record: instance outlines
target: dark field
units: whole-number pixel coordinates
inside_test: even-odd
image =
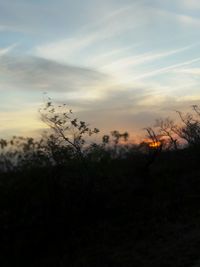
[[[19,167],[9,171],[1,173],[0,184],[0,226],[1,240],[0,244],[1,266],[40,266],[44,267],[57,266],[89,267],[98,266],[128,266],[192,266],[199,260],[200,241],[200,151],[197,147],[181,149],[176,151],[163,151],[147,169],[146,165],[149,155],[130,151],[126,157],[112,158],[105,154],[99,161],[92,160],[88,155],[84,162],[74,159],[62,164],[41,166],[41,161],[35,161],[28,159]]]

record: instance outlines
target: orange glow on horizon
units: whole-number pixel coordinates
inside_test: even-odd
[[[148,144],[150,148],[159,148],[161,146],[161,142],[159,141],[155,142],[152,142]]]

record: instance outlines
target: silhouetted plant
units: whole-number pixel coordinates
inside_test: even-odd
[[[200,145],[200,126],[199,111],[198,106],[193,106],[193,110],[195,111],[195,114],[189,113],[183,114],[182,112],[178,111],[177,112],[181,121],[181,125],[176,125],[176,127],[174,127],[174,131],[181,139],[185,140],[188,144],[188,145],[192,146],[196,145]]]
[[[175,132],[176,126],[174,121],[168,117],[168,118],[163,119],[161,118],[156,120],[155,127],[158,128],[159,135],[165,140],[165,147],[167,147],[167,149],[171,149],[172,148],[176,150],[177,150],[178,146],[177,134]]]
[[[42,108],[38,111],[40,112],[42,121],[48,125],[53,131],[56,139],[61,145],[68,146],[72,148],[74,152],[79,158],[83,158],[83,147],[86,141],[87,137],[97,133],[100,131],[96,128],[90,128],[86,122],[80,120],[73,114],[72,110],[68,110],[65,104],[60,105],[56,106],[52,103],[50,99],[45,105],[46,106]]]
[[[128,132],[120,133],[119,131],[115,130],[111,132],[111,136],[113,137],[113,142],[116,146],[120,141],[121,140],[122,140],[126,142],[127,141],[128,141],[129,136]]]
[[[109,145],[110,140],[110,136],[108,135],[103,135],[102,140],[103,145],[106,146],[108,143]]]
[[[163,142],[160,135],[155,133],[154,129],[152,127],[148,127],[144,129],[146,130],[148,139],[152,141],[148,142],[146,142],[147,154],[147,159],[145,167],[146,170],[149,171],[149,168],[155,161],[160,154],[162,150]]]

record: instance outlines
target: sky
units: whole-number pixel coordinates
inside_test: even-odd
[[[157,118],[170,116],[174,116],[176,110],[184,110],[194,104],[200,104],[200,0],[69,0],[0,0],[0,138],[16,135],[37,136],[46,126],[41,122],[38,110],[46,100],[46,96],[51,97],[55,103],[65,103],[81,119],[100,129],[103,134],[112,130],[128,131],[137,139],[144,127],[151,125]]]

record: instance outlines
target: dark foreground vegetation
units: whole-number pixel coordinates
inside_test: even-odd
[[[69,266],[74,267],[121,267],[194,266],[200,259],[200,126],[198,118],[198,108],[194,106],[194,114],[179,115],[181,120],[178,126],[169,119],[157,120],[155,127],[146,128],[149,139],[142,143],[133,145],[128,143],[128,133],[121,133],[114,131],[109,135],[103,136],[102,143],[86,145],[87,136],[98,133],[98,129],[90,129],[86,123],[74,118],[71,111],[67,112],[61,107],[62,111],[58,111],[50,101],[41,112],[42,119],[50,126],[52,133],[46,135],[40,140],[35,140],[28,138],[15,137],[8,141],[0,140],[1,151],[0,160],[1,167],[0,190],[0,263],[2,267],[10,266],[57,267]]]

